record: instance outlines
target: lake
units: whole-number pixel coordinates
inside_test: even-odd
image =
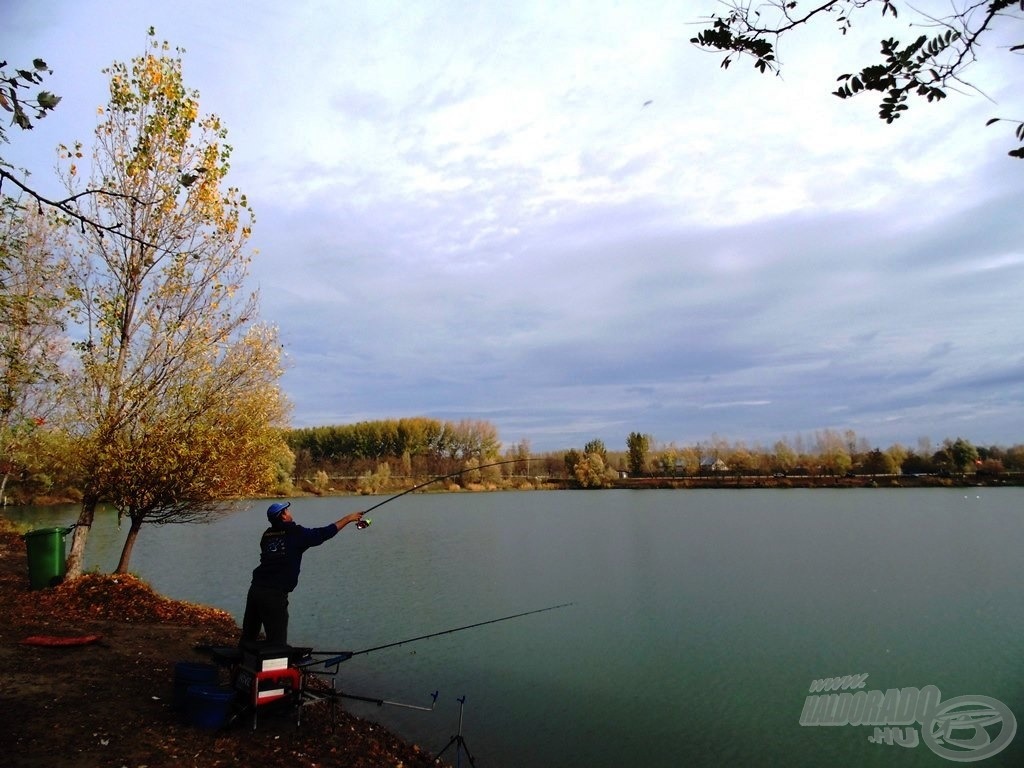
[[[516,766],[934,766],[985,758],[983,766],[1024,765],[1014,718],[1024,716],[1023,488],[947,489],[551,491],[408,495],[373,512],[369,530],[348,529],[305,556],[300,586],[291,598],[290,642],[325,650],[356,650],[564,603],[564,607],[354,657],[341,666],[340,685],[346,692],[425,706],[440,691],[432,713],[352,703],[349,708],[436,752],[457,732],[463,696],[463,737],[478,766]],[[131,568],[165,595],[224,608],[239,619],[269,501],[209,524],[143,528]],[[295,500],[291,511],[301,525],[322,525],[380,500],[371,497]],[[123,535],[108,512],[93,526],[86,566],[109,570],[116,564]],[[73,523],[76,509],[8,510],[7,517],[41,526]],[[810,691],[813,682],[835,677],[837,690]]]

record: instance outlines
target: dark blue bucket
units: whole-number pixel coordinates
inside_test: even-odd
[[[218,668],[211,664],[184,662],[180,662],[175,665],[174,680],[174,693],[172,703],[172,707],[177,710],[185,710],[187,706],[188,690],[190,686],[199,685],[208,685],[215,686],[218,682]]]
[[[232,689],[218,686],[195,685],[189,687],[187,693],[189,722],[192,726],[208,730],[217,730],[224,727],[228,721],[235,693]]]

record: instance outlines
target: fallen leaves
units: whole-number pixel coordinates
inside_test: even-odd
[[[16,768],[79,768],[83,765],[165,768],[186,764],[195,768],[229,768],[240,764],[274,768],[434,766],[429,754],[419,747],[403,743],[386,730],[343,711],[312,707],[302,713],[302,728],[296,728],[294,716],[261,718],[259,731],[237,726],[215,735],[187,726],[171,707],[174,661],[186,659],[207,660],[196,655],[195,645],[235,643],[239,630],[232,617],[219,609],[164,598],[135,576],[91,574],[50,589],[30,591],[24,539],[0,516],[0,611],[6,620],[0,625],[0,661],[7,671],[4,681],[4,703],[18,717],[0,718],[0,744],[5,744],[4,764]],[[53,649],[22,645],[21,640],[32,635],[83,636],[102,635],[101,642]]]
[[[130,622],[146,622],[167,623],[231,631],[235,629],[235,621],[227,612],[211,607],[171,600],[156,593],[148,584],[132,575],[87,574],[77,579],[67,581],[52,589],[31,593],[25,598],[36,606],[73,620],[97,619]]]

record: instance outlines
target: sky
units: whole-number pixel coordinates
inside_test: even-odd
[[[282,385],[293,404],[292,425],[302,427],[416,416],[490,421],[507,447],[527,440],[533,452],[560,451],[600,438],[609,450],[624,450],[630,432],[650,434],[656,446],[722,439],[754,447],[850,429],[873,447],[961,437],[983,446],[1024,444],[1024,216],[1024,161],[1009,158],[1014,126],[987,119],[1024,117],[1016,79],[1023,61],[1006,50],[1024,36],[1018,21],[1006,21],[988,37],[966,85],[939,104],[916,103],[892,126],[877,119],[878,100],[869,95],[844,102],[830,94],[838,76],[875,61],[881,37],[916,38],[908,10],[895,23],[868,9],[845,37],[827,20],[781,41],[782,77],[760,74],[745,60],[723,70],[720,56],[691,46],[701,18],[724,7],[713,0],[546,2],[331,2],[327,0],[143,3],[125,0],[5,0],[0,15],[0,58],[20,67],[41,56],[54,71],[44,87],[62,96],[59,108],[29,132],[11,132],[4,159],[29,169],[38,191],[57,194],[55,146],[90,138],[108,91],[103,68],[145,52],[147,28],[184,50],[185,83],[201,93],[200,111],[221,116],[234,149],[229,182],[247,194],[256,216],[251,286],[260,292],[262,319],[279,327],[288,362]]]

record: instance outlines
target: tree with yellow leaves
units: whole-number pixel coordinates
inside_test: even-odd
[[[64,297],[59,284],[65,265],[55,252],[53,236],[44,215],[29,207],[24,207],[19,199],[0,194],[0,501],[5,498],[8,479],[12,476],[32,481],[42,479],[42,459],[46,452],[42,446],[47,442],[61,379],[60,361],[64,353]]]
[[[96,130],[87,182],[81,144],[62,148],[62,175],[71,194],[81,185],[109,192],[81,198],[90,219],[116,227],[117,236],[94,227],[82,227],[72,247],[69,288],[79,356],[70,393],[84,487],[82,505],[66,568],[69,579],[81,574],[87,537],[99,502],[109,501],[133,521],[123,565],[142,522],[193,521],[216,511],[224,498],[265,489],[281,451],[280,432],[288,408],[278,388],[280,352],[275,330],[257,324],[257,295],[243,289],[251,257],[247,247],[253,216],[244,195],[226,183],[231,151],[226,130],[215,115],[199,116],[199,94],[184,85],[181,49],[172,52],[150,29],[147,51],[127,64],[117,62],[108,69],[110,97]]]
[[[105,448],[104,486],[108,488],[104,499],[131,521],[116,573],[127,572],[133,546],[143,524],[204,522],[235,507],[233,500],[268,492],[276,486],[278,457],[283,444],[281,426],[288,408],[280,390],[272,384],[280,373],[279,347],[274,334],[266,327],[254,326],[233,347],[214,361],[200,356],[193,360],[194,374],[178,377],[159,400],[155,400]]]

